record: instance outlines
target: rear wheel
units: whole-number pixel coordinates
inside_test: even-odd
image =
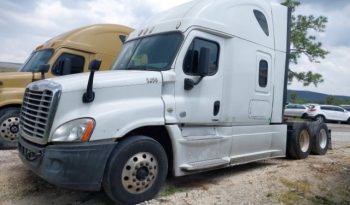
[[[310,152],[311,148],[311,141],[310,132],[306,123],[294,123],[291,130],[289,130],[287,140],[287,157],[295,159],[302,159],[307,158]]]
[[[304,113],[301,118],[304,119],[308,118],[308,117],[307,113]]]
[[[15,148],[17,145],[18,140],[19,122],[20,108],[6,108],[0,111],[0,149]]]
[[[328,149],[330,139],[327,125],[324,123],[313,123],[309,126],[312,126],[311,133],[312,140],[311,153],[314,154],[319,155],[325,155]]]
[[[111,199],[120,204],[135,204],[153,198],[159,191],[167,175],[168,165],[166,153],[161,145],[156,141],[148,137],[142,136],[133,136],[135,137],[128,138],[120,142],[113,151],[106,169],[105,175],[103,181],[103,185],[104,189]]]

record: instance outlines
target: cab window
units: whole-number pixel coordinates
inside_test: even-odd
[[[63,53],[56,61],[54,65],[53,66],[52,73],[55,75],[61,76],[64,75],[80,73],[84,71],[84,66],[85,60],[83,56],[67,53]]]

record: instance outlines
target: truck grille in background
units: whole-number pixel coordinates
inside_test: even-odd
[[[53,99],[53,92],[49,90],[38,91],[30,90],[28,87],[24,96],[21,112],[20,123],[20,128],[24,134],[33,137],[44,139],[49,133],[45,133],[50,131],[48,129],[49,124],[50,108],[51,110]]]

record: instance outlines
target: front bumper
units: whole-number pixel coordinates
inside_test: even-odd
[[[55,185],[67,188],[82,190],[95,191],[100,190],[104,172],[108,158],[116,143],[109,142],[107,143],[93,143],[71,144],[66,144],[42,146],[37,145],[29,142],[20,137],[19,138],[18,150],[20,158],[24,164],[40,177]]]

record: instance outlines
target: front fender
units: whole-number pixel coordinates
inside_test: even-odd
[[[2,107],[8,105],[18,104],[19,106],[21,103],[22,105],[25,88],[0,88],[0,107]]]

